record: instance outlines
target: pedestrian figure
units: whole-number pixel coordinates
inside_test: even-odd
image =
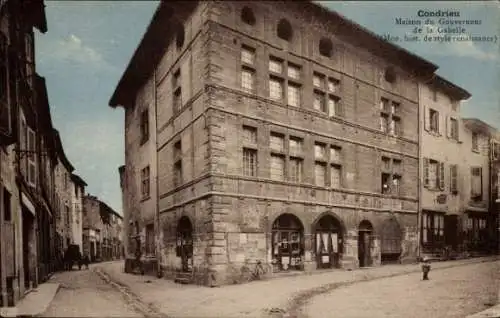
[[[86,269],[89,269],[89,265],[90,261],[88,254],[85,252],[81,257],[79,263],[79,268],[83,267],[81,266],[84,265],[85,265]]]
[[[429,280],[428,275],[429,271],[430,273],[431,267],[430,262],[428,258],[424,256],[422,264],[423,280]]]

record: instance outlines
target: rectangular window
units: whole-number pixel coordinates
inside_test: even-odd
[[[181,79],[181,72],[179,68],[173,75],[172,81],[173,99],[173,105],[174,111],[178,111],[181,109],[182,105],[182,100]]]
[[[315,184],[319,186],[325,186],[326,184],[326,165],[325,163],[317,162],[315,164],[315,171],[314,169],[315,177]]]
[[[243,138],[243,142],[251,144],[256,144],[257,142],[257,129],[254,127],[247,126],[243,126],[242,137]]]
[[[144,199],[149,197],[150,195],[150,170],[149,165],[141,170],[141,190],[142,198]]]
[[[314,148],[315,159],[320,159],[324,160],[326,155],[326,147],[324,144],[320,143],[315,143]]]
[[[314,73],[313,78],[313,86],[317,88],[323,89],[324,87],[324,76],[320,74],[316,73]]]
[[[303,149],[302,150],[303,141],[301,138],[290,136],[289,143],[289,151],[292,153],[302,153]]]
[[[339,116],[340,114],[340,103],[339,99],[335,97],[329,96],[328,101],[328,112],[330,117],[335,116]]]
[[[271,179],[276,180],[280,180],[280,181],[284,180],[285,170],[285,158],[281,155],[271,154],[270,167],[270,175]]]
[[[472,167],[471,170],[471,199],[475,201],[482,201],[483,192],[482,190],[483,186],[482,181],[482,168],[480,167]]]
[[[391,190],[391,194],[396,195],[400,195],[401,187],[401,176],[399,175],[393,175],[392,178]]]
[[[340,81],[336,79],[330,78],[328,81],[328,91],[331,93],[338,93],[339,88],[340,84]]]
[[[435,133],[439,133],[439,112],[435,111],[437,110],[429,109],[430,127],[430,131]]]
[[[283,81],[280,79],[275,77],[271,77],[269,81],[269,95],[271,99],[279,101],[283,99]]]
[[[291,157],[289,162],[290,166],[290,181],[295,182],[301,182],[302,180],[303,166],[303,159],[299,158]]]
[[[391,168],[391,159],[387,157],[382,157],[382,169],[387,172],[390,172]]]
[[[472,150],[478,152],[476,151],[480,151],[479,150],[478,134],[474,132],[472,134]]]
[[[257,174],[257,150],[253,149],[245,148],[243,148],[243,174],[247,176],[256,176]]]
[[[272,57],[270,57],[269,64],[269,71],[272,72],[281,74],[283,71],[283,64],[282,60]]]
[[[453,194],[457,194],[458,192],[458,165],[454,164],[452,165],[450,165],[450,192]]]
[[[392,117],[390,122],[389,129],[389,133],[394,136],[398,136],[399,134],[400,126],[400,122],[399,118]]]
[[[402,161],[399,159],[394,159],[383,156],[381,162],[382,165],[381,170],[381,190],[383,194],[390,194],[398,196],[401,195],[402,167]]]
[[[384,98],[381,98],[380,105],[380,110],[384,112],[388,113],[390,112],[389,105],[389,100]]]
[[[450,124],[451,128],[450,130],[451,138],[454,140],[458,141],[459,139],[459,125],[458,120],[454,118],[450,118]]]
[[[325,97],[324,93],[317,91],[315,91],[314,94],[314,98],[313,105],[314,109],[322,112],[326,112],[325,103]]]
[[[331,175],[330,186],[333,188],[340,188],[341,186],[341,173],[342,175],[341,166],[339,165],[334,165],[331,165]]]
[[[288,105],[298,107],[300,106],[300,85],[290,83],[289,81],[288,83],[288,88],[287,86],[288,94]]]
[[[422,212],[422,241],[426,246],[433,247],[440,247],[444,242],[444,213],[439,213],[427,211]]]
[[[241,52],[241,62],[244,63],[251,65],[253,65],[255,60],[255,50],[249,47],[243,46]]]
[[[388,131],[388,125],[389,121],[388,120],[388,116],[385,114],[381,114],[380,121],[380,129],[383,133],[387,133]]]
[[[300,67],[289,63],[288,65],[287,74],[289,78],[296,80],[300,80]]]
[[[382,193],[385,194],[390,194],[391,182],[391,177],[390,173],[382,173],[381,178],[381,185]]]
[[[241,86],[244,91],[251,93],[254,91],[254,71],[248,68],[242,68],[241,75]]]
[[[147,141],[149,137],[149,121],[148,110],[144,110],[141,114],[140,126],[141,136],[141,143],[143,143]]]
[[[330,161],[332,162],[339,163],[341,160],[341,148],[337,146],[331,146],[330,149]]]
[[[271,133],[270,140],[270,149],[281,152],[285,151],[284,150],[284,135],[275,133]]]

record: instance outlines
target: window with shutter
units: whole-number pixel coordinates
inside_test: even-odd
[[[445,176],[444,163],[442,162],[440,163],[439,164],[439,189],[443,191],[445,188]]]
[[[447,138],[451,138],[451,118],[448,116],[446,116],[446,124],[445,122],[446,134]]]
[[[472,167],[471,170],[471,198],[476,201],[480,201],[482,198],[482,168],[480,167]]]
[[[424,158],[423,161],[423,169],[424,187],[428,187],[429,185],[429,160],[426,158]]]
[[[458,165],[454,164],[455,165],[450,165],[450,192],[453,194],[457,194],[458,192]]]
[[[431,130],[430,129],[430,109],[426,106],[424,106],[424,129],[427,131]]]

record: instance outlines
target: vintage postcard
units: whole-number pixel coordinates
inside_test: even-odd
[[[0,0],[0,316],[83,317],[404,317],[499,317],[500,187],[500,6],[496,1],[100,1]]]

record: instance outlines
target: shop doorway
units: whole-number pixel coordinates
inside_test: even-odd
[[[367,220],[363,220],[360,224],[358,228],[358,258],[360,267],[367,267],[372,265],[372,262],[370,252],[372,244],[373,238],[373,227],[371,223]]]
[[[274,269],[278,271],[299,270],[303,270],[303,255],[304,251],[303,244],[303,225],[297,217],[291,214],[281,214],[274,222],[272,226],[272,250]]]
[[[319,219],[315,225],[314,234],[314,242],[317,267],[318,269],[333,268],[339,268],[340,259],[339,255],[342,253],[343,239],[342,237],[343,233],[340,222],[334,217],[330,215],[325,215]]]
[[[184,216],[178,221],[177,232],[177,242],[176,251],[177,257],[181,257],[182,272],[191,272],[193,264],[193,229],[192,224],[188,217]]]

